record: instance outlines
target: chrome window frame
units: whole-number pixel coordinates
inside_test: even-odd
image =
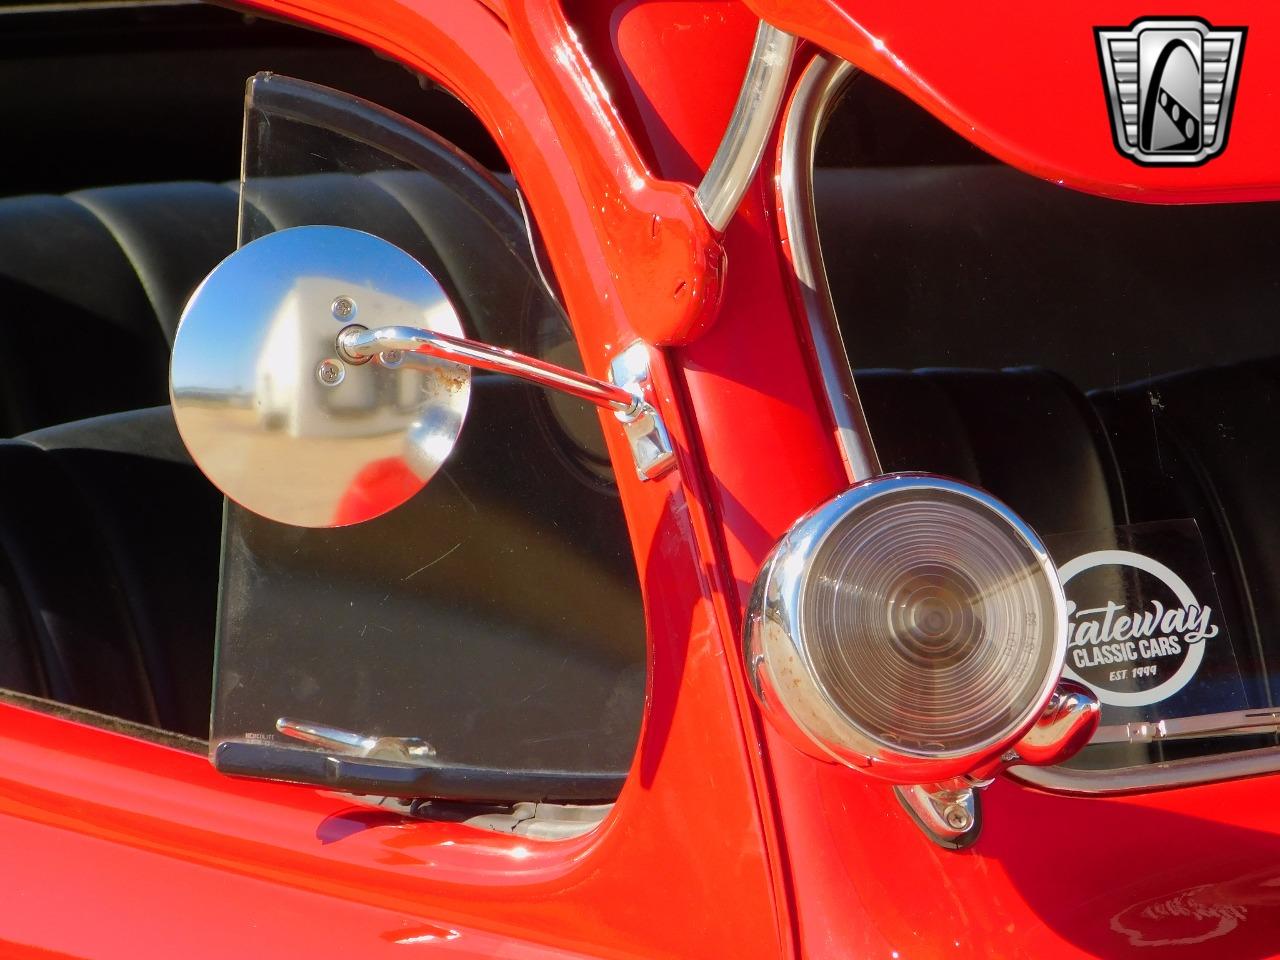
[[[818,235],[813,187],[814,152],[830,109],[859,71],[847,62],[822,53],[804,68],[783,117],[777,177],[779,206],[789,243],[790,263],[801,297],[827,405],[835,428],[835,437],[851,483],[883,473],[866,421],[843,340],[840,334]]]
[[[851,483],[879,475],[882,470],[859,398],[852,367],[839,327],[821,249],[813,189],[814,153],[829,114],[861,70],[831,54],[819,53],[804,67],[783,116],[777,171],[778,204],[787,241],[791,270],[804,307],[806,324],[817,364],[824,399],[834,425],[834,435]],[[1119,794],[1174,788],[1273,773],[1280,769],[1280,745],[1223,754],[1102,770],[1082,770],[1053,767],[1015,766],[1008,775],[1036,787],[1069,794]]]

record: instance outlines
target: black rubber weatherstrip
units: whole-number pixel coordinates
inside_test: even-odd
[[[514,770],[455,764],[416,764],[382,759],[346,756],[317,750],[267,742],[231,740],[217,744],[214,754],[214,767],[224,774],[310,785],[350,793],[403,798],[510,804],[525,801],[584,803],[613,802],[621,790],[625,777],[615,772],[589,772],[557,770]]]

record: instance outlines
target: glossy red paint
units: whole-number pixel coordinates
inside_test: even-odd
[[[692,216],[690,184],[711,157],[737,91],[752,23],[727,2],[629,3],[607,14],[582,8],[570,22],[550,0],[255,0],[256,8],[354,38],[440,80],[472,107],[503,148],[546,240],[589,371],[603,375],[609,355],[638,336],[684,346],[655,354],[655,393],[678,447],[680,471],[647,485],[620,469],[619,483],[643,583],[652,654],[648,708],[631,777],[609,822],[587,838],[551,844],[401,817],[312,790],[226,780],[201,757],[0,704],[0,845],[22,869],[4,871],[0,947],[13,955],[129,956],[152,951],[198,956],[374,956],[416,945],[462,956],[759,957],[1144,955],[1159,947],[1186,956],[1268,956],[1276,950],[1279,823],[1268,800],[1275,778],[1108,800],[1050,796],[1004,780],[989,791],[984,838],[966,853],[943,851],[922,836],[882,785],[798,753],[763,725],[749,698],[738,645],[742,605],[759,563],[791,521],[848,483],[815,387],[801,308],[780,237],[773,169],[760,173],[724,238],[714,238]],[[948,98],[924,100],[958,124],[958,104],[996,118],[970,135],[990,149],[1031,168],[1080,167],[1073,183],[1103,192],[1166,199],[1270,195],[1263,173],[1244,183],[1256,127],[1198,174],[1142,171],[1125,160],[1009,132],[1004,106],[980,103],[993,81],[962,75],[1031,13],[982,14],[988,29],[919,30],[926,15],[872,3],[870,13],[895,26],[890,48]],[[768,11],[852,56],[867,55],[834,5],[808,0]],[[1274,90],[1249,70],[1266,55],[1253,33],[1237,108],[1237,125]],[[1095,57],[1088,83],[1098,102],[1071,97],[1066,116],[1105,115]],[[616,423],[603,419],[618,464],[629,460]],[[994,51],[998,64],[1023,63],[1020,51]],[[1104,24],[1146,11],[1097,14]],[[1069,56],[1062,82],[1084,69]],[[1211,21],[1246,21],[1214,8]],[[878,52],[867,64],[891,73]],[[1050,24],[1077,13],[1049,11]],[[672,297],[674,280],[693,286]],[[698,83],[674,82],[687,69]]]
[[[565,7],[596,69],[620,88],[613,100],[624,123],[631,129],[647,165],[669,180],[697,184],[714,156],[730,114],[730,102],[708,103],[690,91],[736,89],[745,73],[758,20],[737,0],[708,0],[693,4],[679,0],[627,0],[615,6],[583,0]]]
[[[745,0],[749,6],[768,21],[807,38],[903,91],[973,142],[999,158],[1034,175],[1097,194],[1148,202],[1225,202],[1280,198],[1280,166],[1276,159],[1273,118],[1280,93],[1280,10],[1273,4],[1219,0],[1169,5],[1101,0],[1039,4],[1000,0],[977,7],[946,2],[905,4],[889,0]],[[1223,152],[1199,168],[1140,167],[1114,148],[1093,28],[1127,26],[1136,19],[1160,15],[1196,16],[1217,27],[1244,26],[1248,29],[1229,140]]]
[[[333,518],[334,525],[341,526],[357,523],[371,516],[377,516],[403,504],[423,487],[421,481],[399,456],[370,462],[358,473],[340,499]]]
[[[607,91],[584,52],[557,0],[507,0],[507,22],[518,53],[536,81],[557,128],[567,140],[568,157],[590,200],[589,206],[616,291],[636,333],[653,344],[679,343],[697,335],[709,323],[720,293],[724,256],[717,239],[696,204],[692,185],[657,178],[648,172],[627,129],[621,123]]]
[[[1275,895],[1280,834],[1274,814],[1260,809],[1259,798],[1274,789],[1274,782],[1246,781],[1123,798],[1092,799],[1052,796],[1001,779],[986,793],[984,836],[970,850],[955,854],[932,845],[885,797],[885,791],[851,771],[808,761],[779,742],[770,750],[784,807],[784,827],[795,870],[802,944],[805,957],[876,956],[1023,957],[1148,957],[1166,952],[1179,956],[1260,958],[1276,955],[1280,900]]]

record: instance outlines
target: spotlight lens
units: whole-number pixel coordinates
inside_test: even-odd
[[[983,750],[1007,736],[1037,708],[1060,656],[1055,640],[1060,601],[1033,534],[1012,515],[992,507],[993,502],[954,484],[930,488],[892,490],[863,500],[839,518],[823,537],[801,586],[799,614],[812,674],[826,700],[863,736],[877,744],[915,756],[948,757]]]

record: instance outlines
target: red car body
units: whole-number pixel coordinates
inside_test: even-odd
[[[404,818],[306,788],[229,780],[198,756],[11,705],[0,705],[0,850],[4,850],[0,944],[9,956],[372,957],[424,950],[455,957],[1146,956],[1153,947],[1182,956],[1266,957],[1280,950],[1280,838],[1275,775],[1125,796],[1072,798],[1002,778],[990,788],[982,841],[964,852],[943,851],[920,832],[882,784],[795,751],[762,720],[747,687],[739,643],[746,594],[764,556],[797,517],[850,484],[820,387],[778,202],[776,136],[727,231],[717,236],[696,208],[693,189],[716,151],[740,87],[759,16],[802,37],[790,83],[825,49],[899,88],[978,145],[1011,164],[1076,189],[1151,203],[1262,200],[1280,196],[1272,99],[1280,94],[1280,12],[1264,5],[1208,1],[1192,12],[1217,24],[1248,25],[1248,54],[1228,152],[1205,168],[1141,168],[1120,155],[1095,117],[1103,101],[1092,28],[1165,11],[1112,3],[958,5],[808,0],[575,3],[546,0],[256,0],[260,12],[347,36],[438,80],[475,111],[503,150],[545,240],[589,372],[604,376],[611,348],[638,338],[664,347],[654,386],[677,450],[679,469],[651,483],[619,470],[619,483],[645,599],[650,648],[647,712],[630,777],[608,821],[586,837],[553,843]],[[617,461],[629,456],[620,432],[606,431]]]

